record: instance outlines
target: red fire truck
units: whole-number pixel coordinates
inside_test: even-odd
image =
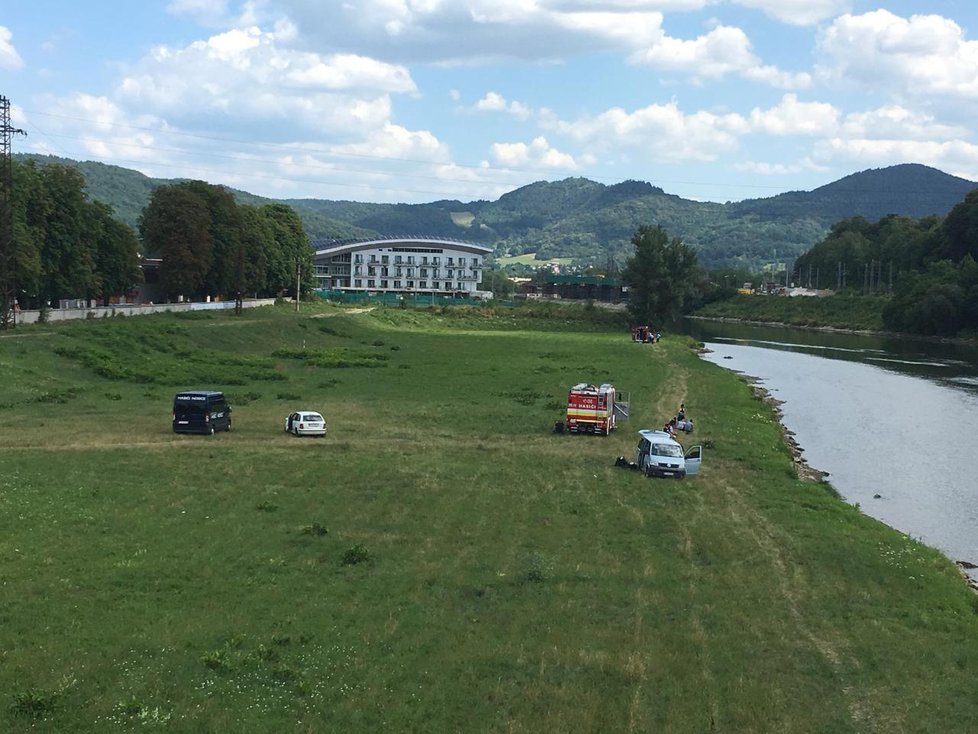
[[[616,390],[612,384],[604,384],[597,386],[581,382],[570,389],[568,397],[566,416],[566,425],[569,433],[592,433],[600,435],[608,435],[615,426],[616,418],[615,414]]]

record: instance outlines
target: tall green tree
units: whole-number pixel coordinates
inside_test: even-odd
[[[273,227],[261,208],[251,205],[240,206],[243,226],[242,230],[240,260],[236,267],[236,277],[242,294],[248,293],[256,295],[268,293],[269,273],[269,265],[272,251],[275,246],[275,237]]]
[[[66,166],[45,166],[40,171],[41,183],[44,189],[43,220],[44,235],[41,244],[41,273],[40,294],[42,299],[54,302],[66,298],[77,298],[89,295],[97,288],[94,246],[96,227],[84,189],[84,178],[77,169]]]
[[[127,225],[115,219],[110,208],[100,202],[92,202],[91,215],[95,221],[94,227],[98,233],[95,243],[95,259],[97,278],[97,294],[106,304],[110,296],[126,294],[143,280],[138,255],[139,243],[134,231]]]
[[[698,263],[695,251],[677,238],[670,239],[665,230],[659,225],[654,226],[642,225],[631,239],[635,252],[627,261],[622,272],[622,279],[629,289],[629,311],[633,319],[639,323],[657,325],[676,318],[697,293],[701,292],[704,284],[703,272]]]
[[[204,204],[209,216],[208,228],[212,245],[210,264],[204,279],[204,289],[207,294],[227,296],[233,296],[237,291],[239,261],[243,222],[233,194],[228,189],[201,181],[190,181],[176,185],[196,196]]]
[[[22,308],[39,305],[41,273],[41,246],[44,235],[44,218],[39,214],[48,210],[45,194],[38,171],[33,162],[23,165],[13,164],[14,196],[10,204],[12,208],[13,240],[8,251],[12,252],[12,267],[16,298]]]
[[[942,228],[943,237],[941,255],[945,258],[955,262],[962,260],[966,255],[970,255],[974,258],[978,258],[978,188],[967,195],[964,200],[952,208],[944,220]]]
[[[211,269],[213,245],[210,230],[210,214],[204,202],[193,192],[182,186],[161,186],[154,191],[140,221],[140,230],[147,255],[161,257],[160,275],[161,285],[168,298],[173,298],[181,295],[191,297],[202,295],[206,278]]]
[[[300,218],[295,210],[284,204],[270,204],[261,208],[274,233],[274,248],[269,258],[268,288],[275,293],[295,292],[297,268],[301,268],[302,278],[300,289],[307,292],[315,286],[312,249]]]

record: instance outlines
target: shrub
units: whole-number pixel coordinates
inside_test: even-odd
[[[358,544],[344,551],[341,560],[342,565],[355,565],[369,561],[372,558],[366,548],[362,544]]]
[[[58,693],[34,689],[29,689],[14,695],[14,700],[11,706],[11,713],[17,716],[26,718],[39,719],[51,713],[55,708]]]

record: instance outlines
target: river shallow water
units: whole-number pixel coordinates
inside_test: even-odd
[[[782,423],[793,432],[810,466],[829,473],[828,479],[845,500],[858,505],[864,512],[959,560],[978,564],[978,350],[972,347],[793,329],[724,324],[697,320],[688,324],[689,332],[707,345],[706,360],[754,378],[782,404]]]

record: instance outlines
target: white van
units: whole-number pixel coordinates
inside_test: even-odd
[[[636,456],[636,466],[648,477],[670,477],[679,479],[697,474],[702,460],[702,446],[698,445],[686,450],[666,432],[646,429],[639,431],[640,438]]]

